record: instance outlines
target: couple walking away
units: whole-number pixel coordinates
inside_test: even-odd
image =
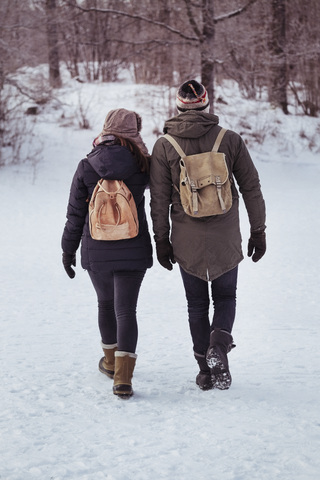
[[[99,371],[113,379],[113,393],[121,398],[128,398],[133,394],[132,378],[137,356],[136,351],[138,335],[136,310],[139,291],[147,269],[152,267],[152,246],[146,218],[144,191],[150,184],[151,202],[151,214],[158,262],[169,271],[178,262],[187,300],[188,317],[194,355],[199,367],[196,383],[202,390],[229,388],[232,382],[228,361],[228,353],[234,347],[232,333],[235,316],[238,265],[243,258],[239,220],[239,189],[244,201],[251,229],[247,253],[256,263],[266,252],[265,221],[265,206],[258,173],[242,138],[234,131],[221,129],[218,116],[209,113],[209,101],[206,88],[195,80],[189,80],[180,86],[175,97],[178,114],[164,123],[164,136],[156,140],[151,157],[141,137],[141,117],[136,113],[122,108],[110,111],[105,120],[102,131],[94,141],[92,150],[79,164],[73,178],[67,211],[67,220],[62,237],[63,265],[70,279],[75,277],[76,253],[81,241],[81,265],[88,273],[97,295],[98,307],[98,322],[104,356],[99,361]],[[95,240],[90,233],[88,206],[98,180],[122,180],[131,192],[136,205],[139,229],[136,237],[117,240]],[[227,206],[221,195],[225,187],[219,176],[212,172],[206,176],[207,185],[202,191],[193,186],[190,196],[200,207],[187,212],[186,200],[182,198],[182,191],[190,179],[184,168],[184,179],[180,176],[184,166],[200,173],[204,163],[202,154],[212,151],[214,145],[227,172],[225,184],[229,184],[230,192]],[[206,190],[208,196],[214,195],[218,200],[220,211],[201,216],[202,196]],[[211,323],[209,319],[210,295],[215,312]],[[201,183],[201,179],[191,183]]]

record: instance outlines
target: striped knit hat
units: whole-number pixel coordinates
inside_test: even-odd
[[[181,85],[178,90],[176,96],[176,103],[177,107],[180,112],[184,112],[192,109],[195,110],[203,110],[207,108],[209,103],[208,95],[206,90],[204,86],[195,80],[189,80]]]

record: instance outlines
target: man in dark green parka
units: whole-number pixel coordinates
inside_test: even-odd
[[[206,390],[213,388],[226,389],[231,386],[231,375],[229,369],[227,354],[233,346],[232,330],[235,317],[236,294],[238,265],[243,258],[239,220],[239,195],[235,185],[236,181],[245,204],[251,228],[251,234],[248,244],[248,254],[254,262],[259,261],[266,251],[265,226],[265,205],[260,186],[259,176],[242,138],[235,132],[227,130],[218,149],[225,154],[232,188],[232,207],[227,213],[206,217],[194,218],[186,214],[181,204],[178,188],[180,175],[180,156],[165,137],[159,138],[155,144],[152,155],[150,176],[151,212],[158,261],[165,269],[172,270],[172,263],[178,262],[185,289],[188,307],[188,316],[195,357],[200,369],[195,382],[201,389]],[[218,116],[208,113],[209,103],[207,92],[203,85],[194,80],[190,80],[181,85],[177,93],[176,102],[179,114],[165,122],[164,133],[168,133],[175,139],[187,156],[210,151],[221,129]],[[214,309],[213,320],[211,326],[209,320],[210,286]]]

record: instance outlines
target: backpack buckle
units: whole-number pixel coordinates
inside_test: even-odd
[[[198,214],[198,195],[196,185],[194,180],[190,180],[190,185],[192,193],[192,204],[194,216]]]

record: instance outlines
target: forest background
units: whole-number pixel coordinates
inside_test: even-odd
[[[188,78],[198,78],[208,89],[212,113],[216,103],[225,101],[215,94],[217,86],[229,78],[237,83],[243,97],[254,100],[266,95],[272,107],[280,107],[284,114],[295,114],[317,117],[320,109],[320,30],[320,2],[313,0],[82,0],[0,0],[0,165],[23,162],[29,154],[21,146],[33,133],[25,114],[34,115],[40,112],[42,106],[51,102],[62,83],[61,66],[66,67],[72,77],[81,82],[119,82],[122,71],[129,70],[135,84],[160,85],[168,91],[166,108],[168,117],[175,114],[173,96],[177,86]],[[89,128],[84,109],[80,101],[81,128]],[[45,70],[36,69],[40,65],[49,65]],[[30,66],[34,73],[30,82]],[[23,109],[27,100],[29,108]]]

